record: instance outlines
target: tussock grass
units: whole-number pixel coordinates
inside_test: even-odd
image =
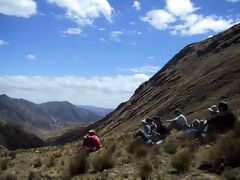
[[[175,141],[171,140],[167,141],[166,142],[164,145],[164,151],[169,154],[172,155],[176,153],[177,151],[178,145]]]
[[[240,124],[238,121],[236,128],[232,131],[227,133],[227,134],[220,136],[217,142],[210,148],[209,149],[205,154],[207,156],[206,159],[209,159],[213,165],[217,166],[221,163],[223,163],[228,166],[235,167],[236,167],[240,166]]]
[[[6,158],[1,158],[0,161],[0,171],[4,171],[7,170],[8,166],[8,159]]]
[[[75,156],[71,157],[69,160],[69,173],[72,178],[73,176],[86,173],[89,167],[88,157],[87,153],[83,152],[78,152],[80,153],[76,153]]]
[[[13,174],[9,172],[8,172],[6,173],[5,173],[1,175],[0,174],[0,179],[3,180],[17,180],[17,179],[16,175]]]
[[[32,164],[34,168],[37,168],[42,166],[42,162],[40,158],[35,158],[37,159],[34,159]]]
[[[95,155],[92,160],[92,163],[94,171],[99,172],[99,171],[101,172],[106,169],[110,169],[114,167],[115,163],[115,161],[113,157],[113,154],[116,148],[116,147],[115,143],[114,145],[110,145],[108,149],[105,149],[100,152],[98,152],[95,154],[93,155]]]
[[[192,155],[191,151],[187,148],[182,148],[184,149],[179,149],[176,154],[172,156],[171,161],[171,166],[177,170],[179,172],[185,171],[188,170],[189,167],[191,162],[192,156]]]
[[[139,166],[139,174],[142,180],[146,180],[151,174],[153,170],[152,164],[150,160],[148,158],[144,158],[146,159],[143,159]]]

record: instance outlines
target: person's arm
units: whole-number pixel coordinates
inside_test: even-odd
[[[170,120],[166,120],[166,122],[173,122],[178,120],[178,117],[175,118]]]

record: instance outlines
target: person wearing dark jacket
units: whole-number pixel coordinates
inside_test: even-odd
[[[218,111],[219,111],[217,116],[212,117],[207,120],[206,123],[208,126],[208,132],[213,133],[211,132],[224,133],[229,130],[234,128],[236,123],[236,119],[232,112],[230,111],[227,103],[225,102],[220,102],[218,105]]]

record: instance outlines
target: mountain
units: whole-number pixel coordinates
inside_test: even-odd
[[[96,114],[101,117],[105,117],[107,114],[111,113],[114,109],[109,108],[105,108],[93,106],[79,105],[78,107],[86,109]]]
[[[36,104],[26,100],[22,99],[17,99],[11,98],[6,95],[0,95],[0,117],[4,118],[13,124],[18,125],[27,129],[43,129],[48,130],[53,128],[56,126],[63,125],[69,123],[79,123],[84,124],[93,122],[100,119],[99,116],[85,109],[77,107],[70,103],[65,101],[63,102],[51,102],[40,104]]]
[[[16,149],[20,149],[24,148],[24,149],[40,147],[46,145],[45,142],[35,135],[31,134],[26,132],[20,128],[9,124],[5,122],[2,120],[0,120],[0,145],[8,149],[12,150]]]
[[[206,118],[208,113],[206,109],[220,100],[228,100],[233,111],[239,109],[240,103],[240,24],[239,24],[213,37],[200,42],[191,44],[187,46],[178,53],[157,73],[148,81],[143,83],[135,92],[133,96],[128,101],[121,104],[115,110],[100,121],[85,128],[85,133],[89,129],[96,128],[99,134],[109,136],[129,132],[136,130],[139,126],[141,119],[157,115],[165,119],[172,118],[174,109],[179,107],[186,114],[189,120],[196,118]],[[69,141],[79,138],[82,135],[77,132],[71,132],[67,139]],[[60,143],[66,142],[66,134],[54,139]]]
[[[224,100],[228,101],[233,110],[239,109],[240,103],[240,23],[227,30],[213,37],[200,42],[191,44],[187,46],[178,53],[156,74],[148,81],[144,83],[137,89],[132,97],[125,103],[120,106],[107,118],[106,118],[98,128],[102,134],[112,135],[116,133],[124,133],[138,128],[140,120],[147,117],[158,115],[164,119],[172,117],[172,113],[175,108],[180,108],[187,115],[189,119],[198,118],[206,118],[206,109],[220,100]]]

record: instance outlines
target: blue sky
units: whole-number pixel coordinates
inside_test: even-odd
[[[157,72],[173,56],[187,44],[205,39],[232,26],[240,21],[240,0],[234,0],[143,0],[136,1],[132,0],[71,0],[0,0],[0,59],[1,64],[0,73],[0,92],[16,98],[24,98],[38,103],[55,100],[67,100],[75,104],[83,104],[110,107],[115,107],[123,101],[128,100],[138,86]]]

